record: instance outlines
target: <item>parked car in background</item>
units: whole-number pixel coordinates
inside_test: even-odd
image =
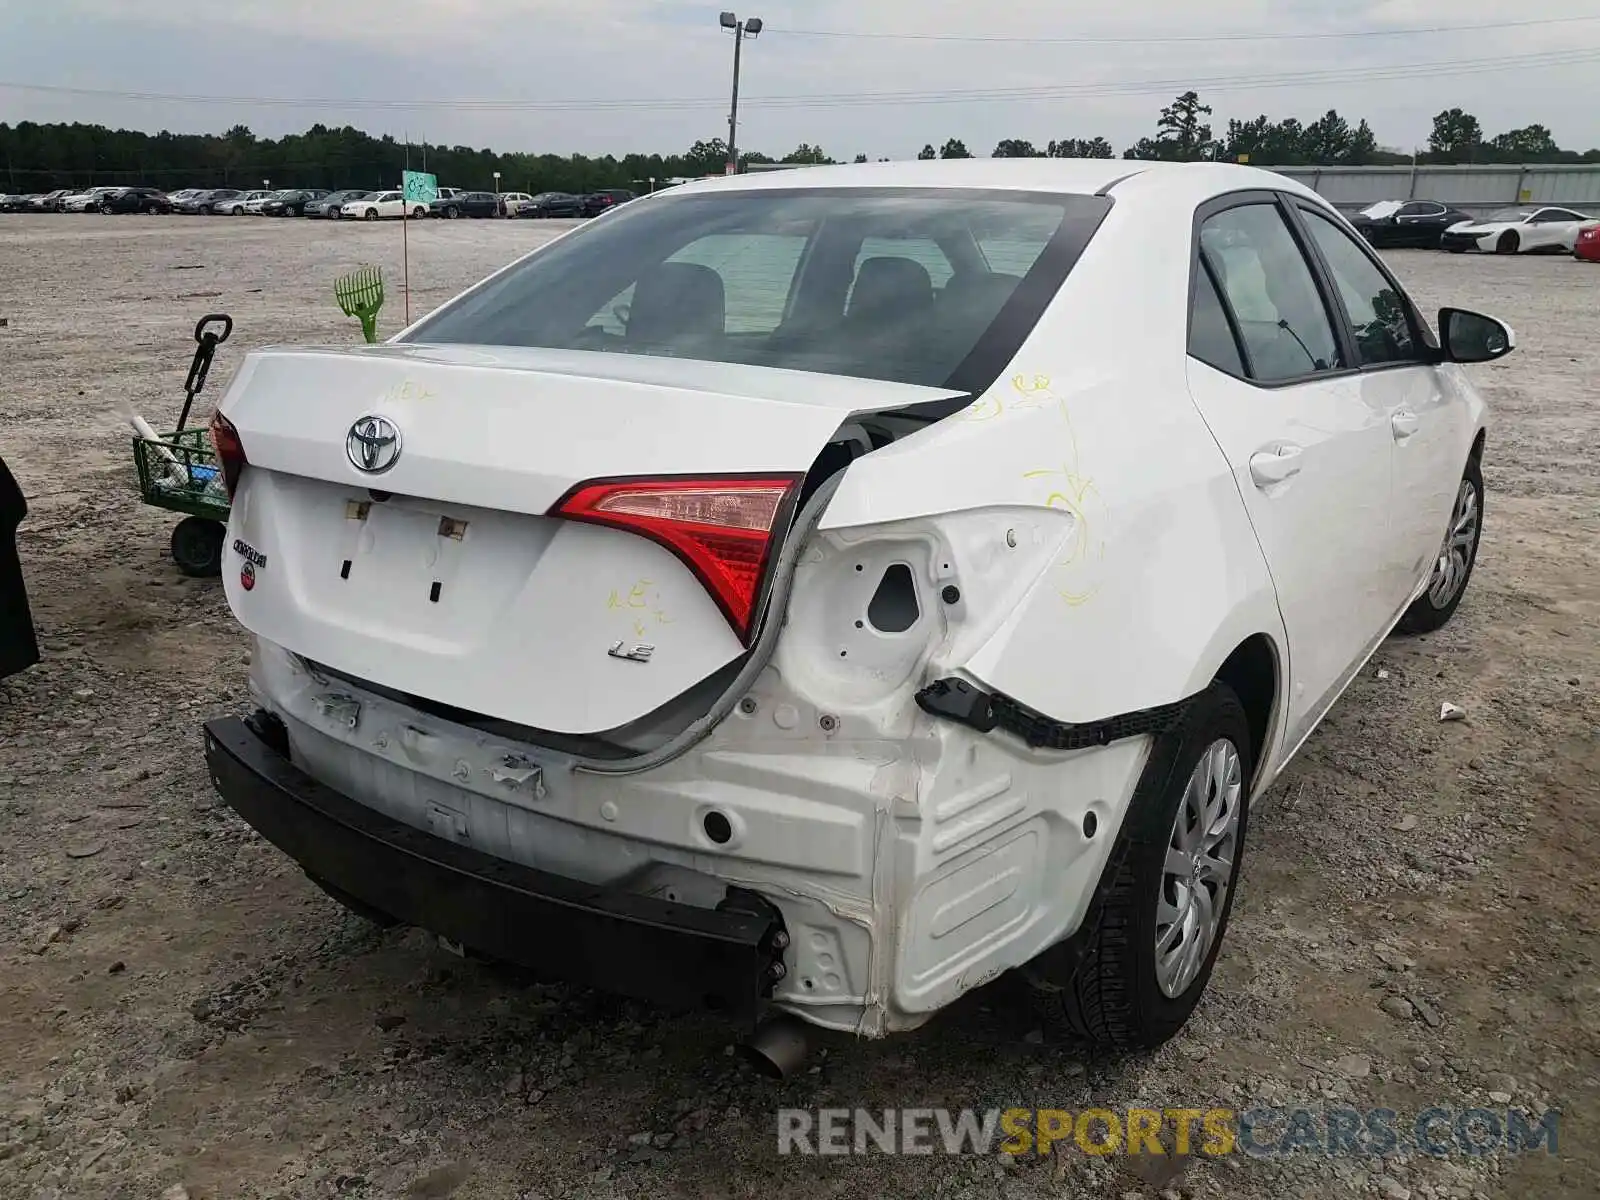
[[[96,186],[85,191],[69,194],[61,199],[58,211],[79,213],[99,210],[100,201],[103,196],[118,189],[112,186]]]
[[[503,192],[498,195],[499,205],[499,215],[503,217],[513,217],[517,216],[522,206],[531,201],[532,197],[529,193],[515,192]]]
[[[230,211],[233,206],[238,204],[242,212],[242,203],[245,193],[235,189],[222,188],[198,191],[186,199],[174,205],[174,210],[180,214],[209,215],[218,212]]]
[[[61,203],[67,196],[71,194],[70,189],[56,189],[49,192],[32,197],[28,203],[28,210],[38,212],[59,212]]]
[[[428,206],[419,202],[407,202],[399,189],[373,193],[363,198],[345,203],[341,211],[342,217],[369,220],[402,218],[408,214],[417,220],[428,216]]]
[[[26,499],[4,460],[0,457],[0,679],[18,673],[39,660],[38,646],[17,548],[17,530],[27,513]]]
[[[636,193],[626,189],[602,189],[602,190],[584,195],[581,202],[581,216],[592,217],[597,216],[617,206],[628,202],[636,198]]]
[[[1471,221],[1470,214],[1435,201],[1421,200],[1391,201],[1378,202],[1363,209],[1351,218],[1351,224],[1375,247],[1401,247],[1438,248],[1444,231],[1454,225]]]
[[[183,203],[192,197],[199,194],[203,189],[191,188],[187,188],[168,193],[168,198],[175,210]]]
[[[205,723],[207,773],[229,805],[350,908],[431,930],[458,945],[611,991],[754,1016],[764,1009],[872,1037],[913,1029],[978,985],[1019,969],[1079,1037],[1126,1049],[1155,1047],[1179,1031],[1207,988],[1246,859],[1251,809],[1389,634],[1442,628],[1465,595],[1481,533],[1486,406],[1461,365],[1501,358],[1515,341],[1494,318],[1446,307],[1433,330],[1388,267],[1323,197],[1282,175],[1231,165],[1032,159],[840,166],[688,185],[555,240],[458,296],[383,347],[252,350],[219,404],[213,430],[232,505],[222,577],[231,611],[253,637],[250,716]]]
[[[1441,248],[1452,252],[1475,251],[1509,254],[1533,252],[1572,252],[1579,229],[1596,217],[1562,207],[1530,205],[1500,210],[1482,221],[1467,221],[1450,227],[1441,238]]]
[[[262,204],[276,195],[275,191],[257,189],[245,192],[240,198],[217,211],[236,216],[243,215],[260,215]]]
[[[0,212],[23,212],[29,207],[29,203],[34,197],[27,194],[6,194],[0,196]]]
[[[261,213],[270,216],[297,217],[304,215],[306,206],[325,197],[330,193],[325,189],[292,189],[280,192],[262,204]]]
[[[517,213],[517,217],[528,218],[578,217],[582,215],[582,197],[573,194],[558,192],[544,192],[533,196],[530,200],[523,204]]]
[[[1573,248],[1574,257],[1591,262],[1600,262],[1600,221],[1583,225],[1579,232]]]
[[[173,208],[171,199],[157,187],[137,186],[116,189],[102,196],[99,202],[99,211],[103,213],[141,213],[152,215],[171,213]]]
[[[342,215],[341,211],[344,205],[352,201],[364,198],[371,193],[364,189],[345,189],[332,192],[319,199],[311,201],[305,205],[303,215],[312,218],[326,218],[337,219]]]
[[[461,191],[450,197],[440,197],[429,204],[429,216],[453,219],[462,217],[489,218],[497,216],[499,212],[499,199],[495,193],[484,191]]]

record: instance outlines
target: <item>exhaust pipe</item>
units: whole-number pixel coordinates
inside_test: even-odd
[[[796,1017],[785,1014],[764,1020],[752,1036],[741,1047],[741,1056],[765,1077],[776,1080],[786,1079],[804,1062],[809,1049],[806,1025]]]

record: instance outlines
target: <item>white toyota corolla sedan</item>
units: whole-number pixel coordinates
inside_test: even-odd
[[[239,368],[212,427],[233,502],[223,576],[233,613],[255,636],[251,716],[206,725],[209,771],[227,803],[331,893],[364,914],[428,928],[448,943],[621,993],[875,1035],[915,1027],[962,994],[1012,969],[1058,996],[1078,1032],[1117,1046],[1154,1046],[1179,1029],[1205,989],[1228,922],[1254,798],[1262,794],[1390,631],[1436,630],[1454,613],[1472,572],[1483,512],[1484,405],[1460,366],[1510,352],[1512,332],[1493,318],[1444,308],[1434,331],[1392,273],[1330,205],[1290,179],[1234,165],[1010,160],[842,166],[687,184],[575,229],[487,279],[380,346],[258,350]]]

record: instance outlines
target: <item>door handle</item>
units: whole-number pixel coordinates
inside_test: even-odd
[[[1391,426],[1395,440],[1402,441],[1413,435],[1419,427],[1419,419],[1415,413],[1407,409],[1402,409],[1394,413],[1391,419]]]
[[[1280,445],[1272,450],[1259,452],[1250,457],[1249,466],[1252,479],[1258,488],[1266,488],[1285,481],[1298,474],[1301,468],[1301,448],[1293,445]]]

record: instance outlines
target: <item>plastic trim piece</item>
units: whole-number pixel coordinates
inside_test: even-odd
[[[962,679],[946,678],[935,681],[917,693],[915,698],[920,708],[932,715],[955,721],[985,734],[998,729],[1018,737],[1030,747],[1063,751],[1103,746],[1128,738],[1159,733],[1171,727],[1181,717],[1192,698],[1081,724],[1062,723],[1039,713],[1000,693],[987,693]]]

